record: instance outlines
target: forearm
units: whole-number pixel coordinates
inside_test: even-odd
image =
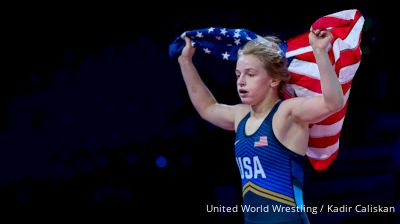
[[[336,111],[342,108],[344,104],[344,100],[343,93],[341,86],[333,67],[331,64],[328,54],[322,49],[317,49],[319,50],[314,50],[314,53],[320,74],[321,89],[326,106],[333,111]]]
[[[216,103],[217,103],[215,98],[204,83],[200,77],[197,70],[191,60],[184,58],[180,58],[178,59],[180,67],[186,87],[191,101],[198,113],[203,117],[205,112],[208,107]]]

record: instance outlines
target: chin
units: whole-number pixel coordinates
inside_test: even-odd
[[[244,104],[251,105],[251,101],[247,99],[241,99],[241,102]]]

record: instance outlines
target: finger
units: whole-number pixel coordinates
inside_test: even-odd
[[[184,39],[186,36],[186,32],[183,32],[180,37],[182,38],[180,39]]]
[[[320,29],[316,29],[315,31],[314,29],[314,34],[318,36],[320,32]]]
[[[327,36],[332,38],[332,34],[329,30],[327,32]]]
[[[331,37],[332,34],[327,30],[324,30],[322,36],[323,37]]]
[[[327,33],[326,31],[322,31],[319,33],[319,37],[325,37]]]
[[[185,39],[185,44],[188,46],[192,46],[191,43],[191,39],[188,37],[183,38]]]

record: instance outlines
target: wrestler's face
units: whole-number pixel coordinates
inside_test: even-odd
[[[238,60],[236,65],[237,89],[240,98],[243,104],[255,105],[262,101],[267,95],[270,89],[269,85],[272,79],[268,74],[263,64],[256,56],[252,55],[241,55]]]

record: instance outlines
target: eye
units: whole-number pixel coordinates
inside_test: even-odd
[[[249,78],[250,77],[254,77],[256,75],[252,73],[248,73]]]
[[[236,79],[239,79],[240,75],[239,73],[236,73]]]

